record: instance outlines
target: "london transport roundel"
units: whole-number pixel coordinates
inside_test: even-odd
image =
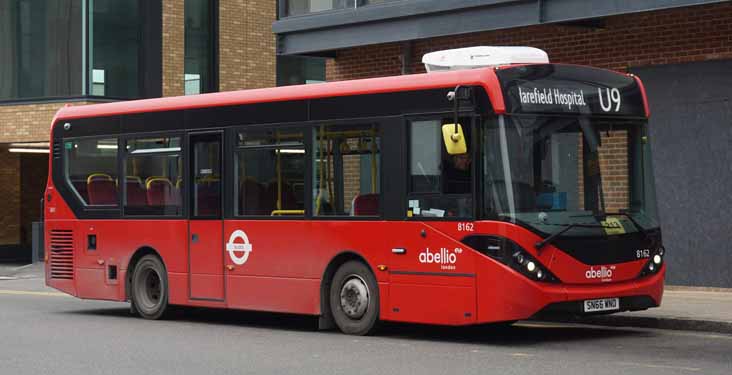
[[[252,250],[252,245],[249,241],[248,237],[243,230],[235,230],[231,235],[226,245],[226,249],[233,263],[237,265],[242,265],[246,263]]]

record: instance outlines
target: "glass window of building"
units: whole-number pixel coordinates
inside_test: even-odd
[[[102,95],[115,98],[135,98],[140,97],[140,80],[139,63],[141,40],[141,20],[138,1],[96,0],[89,0],[90,11],[89,20],[90,69],[90,87],[89,92],[93,95]]]
[[[353,9],[372,4],[376,4],[395,0],[287,0],[287,6],[286,10],[287,14],[281,16],[292,16],[338,9]]]
[[[215,29],[215,14],[214,10],[217,5],[217,0],[185,0],[185,38],[184,91],[186,95],[196,94],[216,91],[215,66],[215,45],[214,41]]]
[[[82,0],[60,0],[48,1],[26,0],[1,0],[0,5],[0,100],[47,97],[78,96],[82,94],[82,20]]]
[[[315,83],[325,82],[325,58],[298,56],[277,56],[277,85],[282,86]]]

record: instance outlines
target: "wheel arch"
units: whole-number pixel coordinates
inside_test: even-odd
[[[373,269],[365,257],[355,250],[342,250],[330,260],[323,273],[320,285],[320,306],[319,329],[331,329],[335,327],[335,323],[332,316],[329,305],[330,284],[335,273],[340,266],[345,263],[352,260],[359,261],[366,265],[370,272],[376,277]]]
[[[159,258],[167,274],[167,267],[162,257],[159,252],[152,247],[146,245],[142,246],[136,250],[130,259],[127,266],[125,280],[125,299],[128,300],[130,299],[130,289],[133,273],[136,266],[140,259],[147,255],[154,255]]]

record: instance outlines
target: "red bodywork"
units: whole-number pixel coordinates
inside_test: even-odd
[[[171,304],[321,315],[321,284],[329,263],[340,254],[352,253],[364,259],[375,274],[380,290],[380,318],[384,320],[454,325],[526,319],[552,303],[608,297],[648,296],[657,304],[661,304],[665,266],[653,276],[638,279],[644,260],[613,265],[613,280],[588,279],[583,276],[590,268],[548,244],[539,255],[532,245],[542,239],[525,228],[505,222],[475,221],[468,232],[458,222],[282,220],[76,220],[72,211],[55,190],[50,176],[47,184],[45,213],[46,249],[64,244],[65,239],[55,234],[67,230],[73,231],[72,274],[66,278],[52,278],[48,266],[46,277],[49,286],[81,298],[123,301],[127,299],[125,282],[130,261],[138,249],[149,247],[160,255],[167,269]],[[53,123],[84,117],[265,102],[453,87],[457,85],[471,85],[484,87],[496,114],[506,112],[499,84],[493,69],[471,70],[254,90],[62,108]],[[467,247],[459,240],[473,233],[508,237],[529,252],[563,282],[555,284],[533,281],[501,263]],[[251,247],[246,263],[238,265],[227,250],[227,242],[242,244],[242,239],[231,235],[238,230],[244,231]],[[97,250],[87,251],[87,237],[96,234]],[[435,255],[455,254],[454,262],[437,262]],[[117,266],[117,279],[110,278],[109,265]],[[193,233],[201,236],[195,244],[189,241]],[[392,253],[394,248],[407,249],[403,255]],[[432,256],[419,256],[429,250]]]

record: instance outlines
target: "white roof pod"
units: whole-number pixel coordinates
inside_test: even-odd
[[[425,65],[427,72],[453,70],[459,70],[515,64],[540,63],[549,63],[549,59],[547,53],[541,49],[530,47],[510,46],[512,47],[478,46],[476,47],[471,47],[438,51],[428,53],[423,56],[422,61]]]

